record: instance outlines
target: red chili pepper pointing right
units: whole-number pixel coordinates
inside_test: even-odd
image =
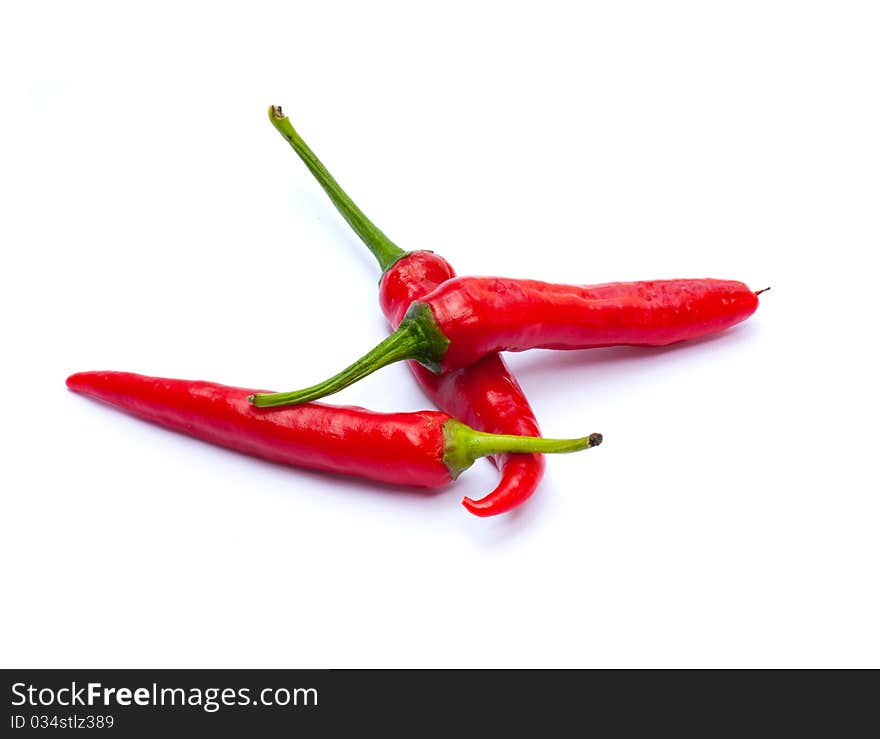
[[[521,351],[534,348],[579,349],[617,345],[662,346],[719,332],[747,318],[758,308],[758,295],[741,282],[710,279],[663,280],[583,286],[560,285],[535,281],[487,277],[459,277],[444,283],[410,307],[397,330],[365,356],[331,379],[300,391],[254,396],[251,401],[262,408],[316,400],[338,391],[389,364],[406,359],[414,359],[435,372],[447,372],[471,365],[490,352]]]

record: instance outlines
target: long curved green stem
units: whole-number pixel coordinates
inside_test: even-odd
[[[428,304],[416,301],[412,304],[397,329],[365,355],[342,371],[327,380],[301,390],[282,393],[260,393],[249,396],[248,400],[258,407],[271,407],[299,404],[319,399],[339,391],[387,365],[407,359],[415,360],[435,372],[440,373],[442,359],[450,342],[439,327]]]
[[[443,460],[454,479],[463,471],[472,465],[476,459],[489,455],[509,453],[570,453],[597,446],[602,442],[602,435],[597,433],[585,437],[573,439],[551,439],[539,437],[494,434],[478,431],[454,419],[451,419],[444,424],[444,453]]]
[[[260,393],[249,396],[248,400],[257,407],[273,407],[287,405],[295,405],[320,399],[343,389],[385,366],[398,361],[415,358],[418,353],[418,340],[407,332],[394,332],[364,356],[339,373],[324,381],[301,390],[279,393]]]
[[[284,115],[280,106],[269,106],[269,118],[273,125],[289,143],[317,180],[337,209],[373,254],[384,272],[406,253],[395,244],[377,227],[370,220],[350,198],[293,127],[288,117]]]

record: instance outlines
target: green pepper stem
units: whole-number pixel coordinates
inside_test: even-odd
[[[284,115],[280,106],[269,106],[269,118],[272,124],[287,141],[302,160],[327,194],[334,205],[372,253],[384,272],[406,253],[390,240],[355,204],[293,127],[288,117]]]
[[[569,453],[583,450],[600,445],[603,438],[601,434],[595,433],[586,437],[571,439],[551,439],[539,437],[494,434],[478,431],[454,419],[451,419],[444,424],[444,453],[443,460],[454,480],[460,473],[472,465],[476,459],[489,455],[509,453]]]
[[[337,392],[382,368],[396,362],[409,359],[418,361],[433,371],[439,373],[441,368],[440,362],[450,342],[438,326],[429,305],[417,301],[412,303],[399,327],[369,352],[341,372],[322,382],[301,390],[281,393],[260,393],[249,396],[248,400],[257,407],[270,407],[299,404],[319,399]]]
[[[339,391],[387,365],[402,360],[415,358],[418,348],[416,339],[409,332],[397,330],[368,353],[345,369],[327,380],[301,390],[281,393],[260,393],[249,396],[250,402],[258,407],[271,407],[287,405],[295,405],[319,399]]]

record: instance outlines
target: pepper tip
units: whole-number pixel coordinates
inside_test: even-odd
[[[67,377],[65,381],[65,384],[68,389],[79,393],[90,373],[82,372],[76,372]]]
[[[485,505],[481,506],[480,501],[476,501],[471,498],[466,496],[460,501],[467,511],[476,516],[483,518],[492,516],[494,513],[490,507]]]

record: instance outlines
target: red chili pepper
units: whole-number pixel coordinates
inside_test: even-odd
[[[216,383],[152,377],[127,372],[81,372],[67,378],[67,386],[72,390],[107,403],[149,421],[219,445],[276,462],[410,486],[437,487],[452,481],[479,457],[508,452],[566,453],[601,444],[601,435],[596,434],[580,439],[560,440],[519,436],[490,434],[474,430],[444,413],[435,411],[383,414],[356,407],[309,404],[285,410],[258,410],[247,399],[253,390],[225,386]]]
[[[453,268],[440,256],[428,251],[404,252],[377,228],[347,195],[283,114],[279,106],[269,108],[269,119],[303,161],[343,216],[375,256],[383,272],[379,292],[380,307],[392,327],[397,328],[410,304],[455,275]],[[410,367],[427,396],[440,408],[475,428],[492,433],[540,436],[539,426],[526,397],[499,354],[493,352],[468,368],[440,375],[429,371],[416,362],[409,362]],[[545,465],[541,454],[506,454],[497,456],[494,460],[500,471],[499,485],[478,502],[466,496],[461,502],[472,513],[479,516],[491,516],[511,510],[532,496],[542,477]]]
[[[618,345],[661,346],[721,331],[747,318],[758,308],[758,295],[741,282],[709,279],[667,280],[576,286],[491,277],[460,277],[447,281],[411,305],[398,329],[369,353],[329,380],[296,392],[254,396],[251,401],[261,407],[301,403],[330,395],[387,365],[405,359],[416,360],[435,372],[446,372],[470,365],[492,351],[521,351],[534,348],[579,349]]]
[[[528,401],[516,379],[498,353],[490,353],[476,363],[452,372],[436,374],[413,360],[408,363],[419,384],[434,403],[465,423],[488,432],[540,436],[540,428]],[[414,298],[428,293],[437,285],[455,276],[451,266],[439,256],[430,252],[421,251],[408,254],[394,263],[383,275],[380,285],[380,305],[391,326],[397,327]],[[461,502],[470,513],[483,517],[505,513],[520,505],[534,493],[543,475],[545,464],[542,455],[503,455],[495,461],[501,474],[498,486],[478,501],[465,496]],[[448,275],[445,279],[438,279],[444,272]]]

